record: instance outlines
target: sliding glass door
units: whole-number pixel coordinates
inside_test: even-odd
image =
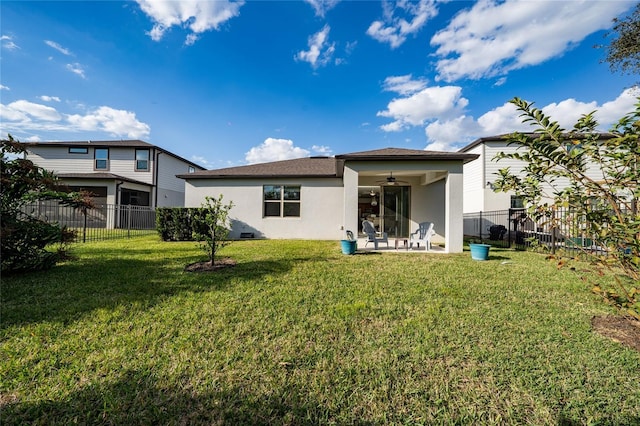
[[[410,224],[410,186],[382,186],[382,193],[383,210],[381,213],[383,217],[382,224],[384,232],[387,232],[389,237],[406,238],[409,236]]]

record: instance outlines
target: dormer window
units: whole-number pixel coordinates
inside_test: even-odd
[[[149,149],[135,149],[135,171],[149,171]]]
[[[109,170],[109,152],[108,148],[94,148],[94,166],[95,170]]]

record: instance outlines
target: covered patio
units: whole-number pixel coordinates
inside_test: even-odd
[[[474,159],[475,155],[470,156],[458,153],[438,152],[387,148],[383,149],[335,156],[337,160],[344,161],[343,177],[344,189],[344,218],[345,230],[351,230],[359,239],[358,250],[374,250],[372,243],[366,246],[362,227],[363,221],[367,220],[373,224],[377,232],[386,233],[389,241],[389,250],[384,243],[379,245],[378,251],[394,251],[425,252],[424,248],[408,250],[404,249],[404,241],[409,239],[409,235],[416,230],[421,222],[430,222],[434,223],[433,252],[450,253],[461,252],[463,245],[463,197],[462,174],[464,162]]]

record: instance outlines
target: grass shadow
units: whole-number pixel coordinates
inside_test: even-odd
[[[59,400],[35,402],[10,402],[2,408],[2,421],[4,425],[45,424],[138,424],[142,425],[159,424],[274,425],[307,425],[328,424],[335,420],[336,415],[345,414],[334,412],[312,397],[302,384],[292,382],[286,379],[283,386],[258,390],[250,383],[244,383],[228,385],[218,384],[217,389],[203,394],[187,388],[161,386],[150,372],[126,371],[114,382],[92,384]],[[374,423],[352,418],[349,424],[366,426]]]
[[[206,273],[184,272],[184,267],[194,260],[193,256],[179,256],[168,259],[138,259],[115,257],[106,251],[102,257],[92,257],[90,262],[81,260],[58,266],[50,270],[29,273],[3,278],[0,300],[2,304],[2,321],[0,329],[5,329],[11,326],[46,321],[69,322],[88,312],[98,309],[113,309],[118,306],[136,304],[143,307],[149,307],[166,298],[184,292],[224,291],[237,280],[254,280],[262,275],[285,274],[297,259],[277,260],[261,260],[240,262],[234,267]]]

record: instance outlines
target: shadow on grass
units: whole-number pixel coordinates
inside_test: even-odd
[[[73,321],[83,314],[98,309],[112,309],[118,306],[135,304],[143,308],[149,307],[168,297],[184,292],[224,291],[233,285],[248,280],[255,280],[265,275],[276,275],[286,273],[294,263],[309,259],[264,260],[240,262],[234,267],[212,272],[197,273],[183,271],[186,265],[194,261],[194,256],[177,256],[164,259],[137,259],[128,257],[120,258],[106,251],[104,256],[81,260],[58,266],[48,271],[41,271],[3,278],[1,297],[2,309],[1,329],[16,325],[45,321],[66,322]]]
[[[280,424],[311,425],[331,423],[339,413],[333,412],[318,401],[311,399],[303,385],[290,383],[281,387],[267,388],[261,392],[251,389],[251,384],[225,386],[202,395],[187,387],[159,387],[151,374],[134,371],[125,371],[115,383],[92,385],[67,396],[62,401],[16,402],[6,404],[2,410],[3,425],[44,424],[188,424],[247,425],[276,425]],[[350,419],[349,424],[360,425],[374,424],[356,419]]]

